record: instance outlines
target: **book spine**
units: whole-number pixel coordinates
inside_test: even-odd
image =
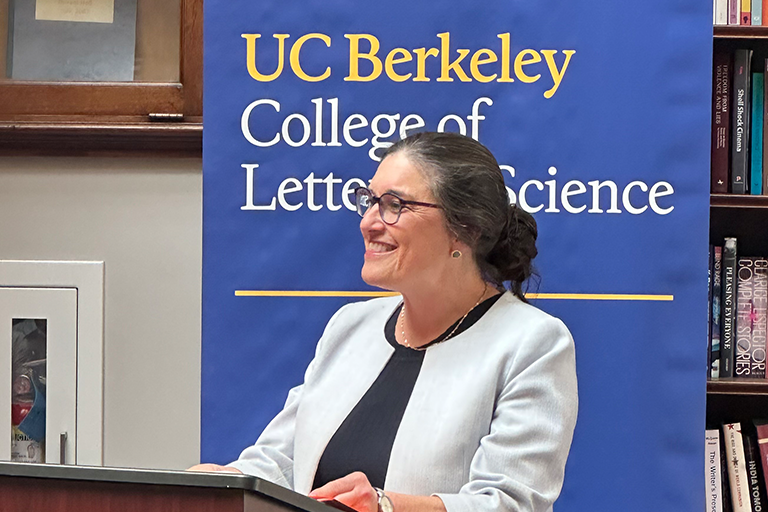
[[[755,421],[756,433],[758,442],[758,446],[760,454],[762,473],[765,486],[768,488],[768,423],[764,423]]]
[[[752,343],[753,321],[753,303],[754,285],[753,281],[754,269],[754,258],[748,257],[739,257],[737,263],[737,279],[738,277],[736,308],[736,341],[735,372],[737,377],[756,378],[765,379],[765,346],[757,346]]]
[[[766,180],[768,165],[768,151],[766,151],[766,144],[768,144],[768,130],[766,126],[768,123],[768,87],[765,87],[766,83],[766,79],[768,79],[768,67],[765,67],[766,70],[763,74],[763,86],[764,90],[763,99],[763,121],[762,125],[763,141],[762,173],[762,182],[760,185],[760,194],[767,190],[766,185]],[[764,64],[768,66],[768,59],[765,59]],[[768,3],[768,0],[763,1]],[[767,13],[768,11],[763,11]]]
[[[721,434],[721,486],[723,499],[722,504],[723,508],[723,512],[733,512],[732,498],[731,497],[729,476],[728,469],[728,453],[726,436]]]
[[[752,26],[762,26],[762,0],[752,0],[752,4],[751,8],[752,10]]]
[[[722,265],[723,269],[721,309],[721,353],[720,378],[729,378],[734,376],[733,370],[734,340],[735,301],[737,284],[736,279],[736,238],[726,238],[723,253]]]
[[[731,423],[723,425],[723,431],[726,442],[726,449],[728,473],[731,496],[731,501],[734,512],[751,512],[750,500],[748,492],[748,483],[745,462],[744,448],[740,423]]]
[[[752,0],[741,0],[741,4],[739,24],[742,25],[752,25]]]
[[[712,160],[711,164],[712,172],[712,183],[711,187],[712,193],[728,193],[730,127],[731,117],[730,113],[731,75],[732,66],[730,53],[719,51],[714,54],[713,95]]]
[[[721,310],[722,282],[722,246],[715,246],[713,249],[712,273],[711,312],[712,317],[711,332],[712,341],[710,375],[711,379],[718,379],[720,375],[721,337]]]
[[[761,458],[758,449],[756,440],[753,432],[743,434],[745,457],[750,499],[751,503],[751,509],[753,512],[762,511],[762,507],[765,502],[765,488],[763,484],[761,465]]]
[[[740,1],[742,0],[729,0],[729,12],[728,25],[739,25],[739,21]]]
[[[753,277],[753,311],[752,334],[752,346],[762,347],[764,353],[768,344],[768,259],[760,257],[754,258]],[[768,377],[768,371],[765,376]]]
[[[713,269],[714,245],[709,245],[708,262],[707,287],[708,294],[708,298],[707,302],[708,306],[707,311],[708,318],[707,331],[707,375],[709,379],[711,376],[712,334],[712,279]]]
[[[763,165],[763,132],[764,122],[763,118],[764,108],[764,72],[759,72],[752,75],[752,90],[751,139],[751,151],[750,180],[749,190],[752,195],[762,195]]]
[[[721,477],[720,470],[721,466],[720,453],[720,441],[719,432],[716,428],[711,430],[706,430],[706,452],[705,456],[706,472],[706,487],[707,491],[706,502],[706,512],[722,512],[722,498]]]
[[[751,25],[751,6],[752,0],[741,0],[740,17],[740,24],[746,26]]]
[[[733,71],[732,134],[731,157],[732,162],[731,169],[731,192],[735,194],[745,194],[749,167],[748,151],[749,153],[748,142],[750,107],[750,85],[751,73],[750,69],[752,50],[746,49],[740,49],[735,52]]]
[[[714,21],[715,25],[728,25],[728,0],[715,0],[715,4]]]

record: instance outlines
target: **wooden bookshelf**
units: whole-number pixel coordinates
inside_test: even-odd
[[[768,209],[768,196],[764,195],[750,195],[720,194],[711,194],[710,199],[710,204],[712,208],[739,208],[762,209]]]
[[[715,26],[713,29],[713,35],[715,39],[768,39],[768,26]]]
[[[744,256],[768,256],[768,195],[710,194],[710,244],[722,245],[725,237],[737,237],[738,254]],[[706,387],[707,402],[706,418],[707,428],[718,428],[722,423],[737,422],[750,422],[754,419],[768,419],[768,379],[732,379],[708,380]],[[740,48],[753,49],[753,71],[763,71],[768,54],[768,26],[714,26],[713,31],[713,50],[731,52]]]

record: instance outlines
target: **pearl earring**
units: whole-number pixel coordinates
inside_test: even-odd
[[[451,255],[454,258],[460,258],[462,255],[462,253],[458,250],[454,250]]]

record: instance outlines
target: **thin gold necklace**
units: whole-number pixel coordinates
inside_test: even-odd
[[[399,319],[401,326],[401,334],[404,346],[414,350],[424,351],[428,348],[427,346],[417,347],[411,346],[408,341],[405,332],[405,303],[403,301]],[[462,317],[456,325],[447,336],[439,342],[443,342],[451,338],[466,318],[470,312],[476,308],[481,302],[487,290],[487,281],[485,284],[483,291],[478,300]]]

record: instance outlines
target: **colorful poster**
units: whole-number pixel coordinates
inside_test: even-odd
[[[580,403],[579,416],[562,494],[555,507],[558,511],[702,510],[707,317],[707,280],[712,14],[707,2],[653,0],[631,5],[601,2],[435,2],[401,1],[367,4],[333,0],[304,2],[209,0],[205,12],[205,65],[202,461],[224,463],[235,459],[281,408],[289,388],[300,383],[325,323],[342,304],[378,293],[359,278],[364,253],[351,191],[373,177],[383,149],[412,130],[458,131],[484,143],[498,158],[512,199],[534,215],[539,227],[539,256],[535,262],[540,279],[529,287],[532,303],[564,320],[576,342]]]

